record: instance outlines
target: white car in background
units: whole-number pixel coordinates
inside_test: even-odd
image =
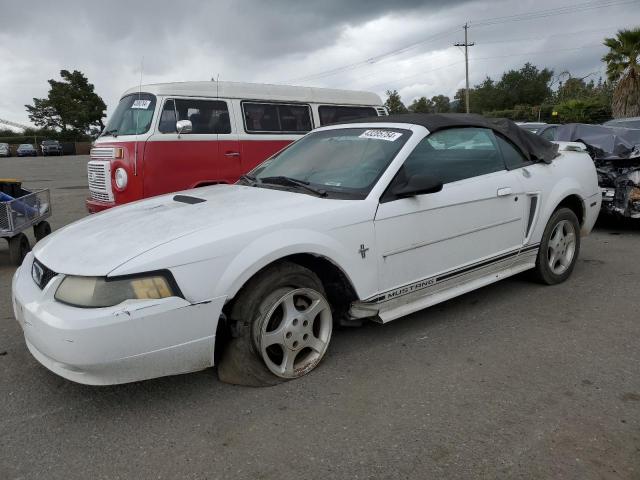
[[[311,132],[253,170],[236,185],[218,185],[144,200],[94,215],[62,228],[37,244],[14,275],[12,289],[15,315],[22,327],[29,351],[46,367],[65,378],[85,384],[115,384],[204,369],[218,363],[218,375],[227,382],[262,385],[302,376],[316,367],[327,351],[335,322],[356,323],[366,319],[384,323],[531,268],[546,285],[567,280],[577,260],[581,236],[590,233],[600,210],[601,195],[593,162],[577,143],[556,145],[522,130],[510,121],[490,120],[474,115],[400,115],[323,127]]]
[[[10,148],[9,144],[5,143],[0,143],[0,156],[5,157],[10,157],[11,155]]]

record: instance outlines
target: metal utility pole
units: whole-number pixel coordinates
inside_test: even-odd
[[[465,60],[466,87],[465,92],[465,99],[466,113],[470,113],[469,98],[469,77],[468,54],[468,47],[474,46],[474,42],[468,43],[468,23],[465,23],[464,27],[463,25],[464,31],[465,39],[464,43],[457,43],[453,45],[459,47],[464,46]]]

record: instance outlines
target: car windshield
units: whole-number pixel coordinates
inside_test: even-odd
[[[22,144],[18,147],[21,148],[33,148],[31,144]]]
[[[132,135],[145,133],[149,130],[156,103],[156,96],[146,93],[135,93],[123,97],[115,110],[102,134],[104,136]]]
[[[46,140],[41,143],[44,145],[54,145],[58,142],[54,140]]]
[[[349,198],[360,199],[365,198],[376,182],[411,135],[409,130],[390,128],[341,128],[315,132],[309,134],[263,163],[249,173],[248,178],[255,178],[257,185],[271,185],[278,179],[277,184],[295,188],[292,181],[319,190],[332,198]],[[301,193],[306,189],[300,188]]]

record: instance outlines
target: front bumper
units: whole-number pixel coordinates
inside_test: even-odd
[[[95,200],[91,198],[87,198],[85,202],[87,209],[90,213],[95,213],[112,208],[116,206],[115,202],[102,202]]]
[[[27,347],[35,358],[48,369],[65,378],[82,384],[103,385],[124,383],[205,369],[213,365],[216,327],[224,302],[223,297],[204,303],[192,304],[182,298],[172,297],[159,300],[133,301],[106,308],[77,308],[57,302],[53,296],[64,275],[55,276],[41,291],[30,276],[34,255],[30,253],[13,277],[12,296],[14,313],[23,330]]]

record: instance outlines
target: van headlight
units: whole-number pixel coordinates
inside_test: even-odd
[[[178,288],[170,274],[164,272],[138,276],[131,276],[110,278],[102,277],[66,276],[57,288],[54,298],[63,303],[78,307],[89,308],[110,307],[128,300],[158,299],[175,296],[181,296]]]
[[[119,190],[123,190],[126,188],[128,181],[128,175],[125,169],[121,167],[120,167],[115,170],[115,182],[116,186]]]

